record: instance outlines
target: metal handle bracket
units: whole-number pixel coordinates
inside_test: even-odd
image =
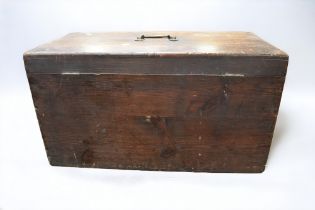
[[[141,35],[140,37],[136,37],[138,38],[134,41],[144,41],[146,39],[161,39],[165,38],[169,40],[170,41],[178,41],[178,40],[175,36],[167,35],[155,35],[149,36]]]

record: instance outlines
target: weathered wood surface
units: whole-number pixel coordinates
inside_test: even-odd
[[[267,158],[282,91],[283,77],[266,78],[262,77],[251,78],[241,77],[187,76],[155,76],[91,75],[61,75],[57,74],[45,75],[34,74],[29,77],[37,113],[48,156],[52,165],[87,167],[143,169],[152,170],[172,170],[226,172],[259,172],[263,171]]]
[[[72,55],[83,54],[106,55],[123,55],[127,56],[146,55],[196,55],[227,56],[225,55],[234,56],[238,55],[249,56],[286,56],[284,52],[264,41],[253,33],[247,32],[163,32],[138,32],[90,33],[72,33],[52,42],[41,45],[25,54],[38,55]],[[167,39],[147,39],[144,41],[135,41],[140,35],[162,35],[175,35],[178,41],[170,41]]]
[[[246,32],[225,32],[205,33],[197,32],[193,33],[189,32],[136,32],[132,33],[76,33],[70,34],[60,39],[47,44],[42,45],[25,53],[24,58],[27,72],[32,73],[93,73],[126,74],[179,74],[208,75],[237,74],[247,76],[285,76],[288,57],[285,53],[269,44],[265,42],[254,34]],[[166,39],[150,39],[143,41],[134,41],[140,34],[161,34],[171,34],[177,37],[179,41],[169,41]]]
[[[122,74],[171,75],[177,74],[182,75],[189,74],[187,75],[242,76],[286,76],[286,67],[289,60],[285,57],[280,57],[276,58],[268,56],[259,56],[255,57],[245,56],[186,56],[180,55],[159,57],[161,56],[130,56],[132,57],[122,56],[94,55],[73,55],[69,56],[61,55],[33,55],[25,58],[25,63],[29,73],[47,73],[62,74],[71,73]]]
[[[179,40],[170,45],[168,40],[148,40],[134,43],[135,33],[117,34],[71,34],[60,40],[40,47],[25,53],[24,59],[33,98],[48,158],[52,165],[63,166],[155,170],[220,172],[263,172],[266,163],[279,107],[288,59],[286,54],[266,43],[252,34],[238,32],[231,33],[176,33]],[[130,42],[130,48],[124,48],[126,42]]]

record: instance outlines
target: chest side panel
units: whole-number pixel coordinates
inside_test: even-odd
[[[268,154],[280,101],[284,81],[284,77],[205,76],[201,75],[121,75],[99,74],[28,74],[29,80],[40,126],[48,157],[52,165],[86,167],[131,169],[222,172],[260,172],[264,170]]]

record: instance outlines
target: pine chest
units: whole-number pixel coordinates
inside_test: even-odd
[[[50,43],[42,45],[24,54],[24,62],[43,139],[50,165],[63,166],[122,169],[209,172],[244,172],[255,173],[264,171],[271,143],[278,111],[288,63],[288,55],[259,38],[255,34],[244,32],[215,32],[211,33],[189,32],[136,32],[131,33],[73,33]]]

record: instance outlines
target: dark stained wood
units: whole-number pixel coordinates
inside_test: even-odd
[[[205,33],[197,32],[193,33],[189,32],[136,32],[131,33],[73,33],[53,42],[42,45],[24,54],[25,66],[28,73],[90,73],[123,74],[198,74],[216,75],[235,74],[249,76],[285,76],[288,57],[285,53],[269,44],[253,34],[246,32],[227,32]],[[142,34],[174,34],[178,39],[178,41],[169,41],[166,39],[159,39],[140,41],[133,41]]]
[[[56,73],[60,74],[79,73],[89,74],[93,73],[112,74],[132,74],[165,75],[170,74],[209,75],[238,76],[285,76],[288,59],[284,57],[275,58],[266,56],[259,56],[255,57],[245,56],[186,56],[179,55],[174,57],[144,56],[135,56],[131,57],[121,56],[91,55],[74,55],[70,56],[60,55],[34,55],[25,57],[25,61],[26,67],[29,73]]]
[[[146,45],[152,45],[152,49],[147,47],[142,50],[131,39],[131,49],[121,47],[130,37],[134,37],[135,33],[119,34],[102,34],[83,36],[76,34],[25,53],[24,59],[36,111],[49,160],[52,165],[63,166],[153,170],[211,172],[262,172],[266,164],[282,93],[288,59],[286,54],[261,40],[252,34],[238,32],[236,33],[198,33],[199,39],[188,40],[190,34],[193,38],[194,33],[176,33],[178,40],[176,46],[165,48],[169,40],[157,40],[161,46],[150,40]],[[217,47],[217,51],[204,53],[193,50],[208,42]],[[84,46],[93,44],[95,50],[98,43],[111,38],[111,42],[105,41],[101,51],[83,52]],[[111,46],[110,50],[104,46]],[[181,47],[180,40],[184,42]]]

